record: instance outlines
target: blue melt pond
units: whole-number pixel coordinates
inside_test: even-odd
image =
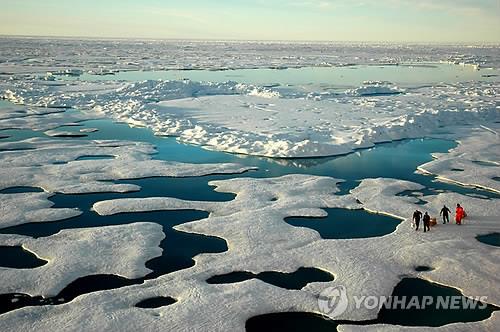
[[[384,215],[371,213],[361,209],[352,210],[346,209],[332,208],[334,209],[324,209],[328,212],[328,217],[293,217],[285,218],[285,221],[292,226],[310,228],[315,230],[325,239],[342,239],[365,238],[382,236],[393,232],[402,220]]]
[[[481,242],[490,245],[500,247],[500,233],[494,232],[496,233],[493,233],[482,235],[477,236],[476,239]]]

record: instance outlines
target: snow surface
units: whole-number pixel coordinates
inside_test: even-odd
[[[395,196],[398,192],[421,189],[421,185],[393,179],[366,179],[348,196],[335,196],[335,179],[304,175],[290,175],[277,178],[263,179],[243,178],[212,182],[218,191],[237,193],[235,200],[228,202],[191,202],[168,198],[153,198],[104,201],[96,204],[93,209],[104,215],[128,211],[138,211],[162,209],[195,208],[212,212],[208,218],[176,226],[180,230],[222,237],[227,240],[229,251],[218,254],[202,254],[195,257],[196,265],[191,268],[171,273],[138,285],[84,295],[69,303],[57,306],[29,307],[6,313],[0,321],[0,329],[27,329],[69,328],[73,330],[97,329],[114,331],[151,330],[243,330],[245,321],[252,316],[279,311],[301,311],[318,312],[317,296],[326,286],[345,285],[349,295],[389,295],[402,276],[412,275],[461,289],[466,296],[488,295],[488,302],[498,305],[500,301],[497,267],[500,259],[497,248],[483,244],[475,239],[476,235],[500,230],[498,219],[500,204],[495,200],[487,200],[450,193],[421,197],[428,202],[424,207],[412,203],[413,198]],[[383,237],[346,240],[323,240],[314,230],[290,226],[282,220],[287,216],[319,216],[325,214],[319,207],[359,207],[356,198],[363,202],[362,208],[398,216],[404,219],[394,232]],[[302,266],[318,267],[335,275],[333,282],[311,283],[301,290],[287,290],[254,279],[234,284],[209,285],[205,280],[212,276],[242,270],[256,273],[267,271],[291,272]],[[415,208],[426,210],[434,215],[445,201],[450,206],[455,202],[463,202],[469,215],[464,225],[438,225],[429,233],[415,232],[410,226],[409,218]],[[170,296],[177,299],[176,304],[154,309],[141,309],[133,306],[140,301],[155,296]],[[355,310],[350,307],[339,319],[362,320],[376,317],[377,310]],[[485,330],[498,325],[498,313],[482,322],[453,325],[466,329]],[[435,269],[429,272],[415,272],[414,266],[427,265]]]
[[[262,87],[232,82],[221,83],[182,81],[106,82],[99,83],[71,82],[71,89],[48,86],[44,82],[26,80],[9,83],[9,94],[4,93],[4,97],[13,102],[21,102],[29,105],[52,107],[72,107],[89,110],[135,126],[148,126],[158,135],[176,135],[180,141],[200,145],[206,148],[236,153],[273,157],[307,157],[337,155],[372,146],[377,143],[409,138],[423,137],[449,132],[458,131],[458,127],[486,125],[500,121],[500,112],[497,105],[500,88],[499,82],[466,82],[419,87],[403,90],[387,82],[368,82],[355,89],[348,89],[341,93],[327,92],[320,93]]]
[[[220,83],[183,81],[103,82],[59,81],[61,75],[77,77],[86,72],[106,75],[122,70],[265,68],[367,64],[396,64],[406,61],[442,61],[478,67],[500,67],[498,46],[409,45],[246,43],[230,42],[96,41],[48,40],[2,38],[0,53],[0,96],[21,106],[0,106],[0,129],[18,128],[60,133],[59,127],[102,116],[149,128],[159,135],[177,135],[179,140],[212,149],[273,157],[301,157],[343,154],[381,142],[417,137],[442,137],[460,141],[457,148],[420,167],[420,171],[438,175],[438,179],[498,190],[499,81],[438,84],[402,89],[389,82],[371,82],[343,91],[310,92],[281,87],[263,87],[233,82]],[[395,179],[365,179],[349,195],[337,196],[339,179],[305,175],[290,175],[277,178],[258,179],[240,178],[211,182],[219,191],[238,194],[232,202],[196,202],[164,197],[102,201],[92,207],[100,215],[157,210],[195,209],[211,212],[208,218],[175,226],[177,230],[225,238],[229,251],[195,256],[196,265],[137,285],[86,294],[59,306],[26,307],[1,315],[0,330],[107,330],[111,331],[164,330],[243,330],[247,318],[280,310],[318,312],[317,296],[328,286],[344,285],[351,295],[390,295],[402,276],[415,276],[460,289],[467,296],[488,295],[488,302],[500,306],[498,248],[478,242],[475,236],[500,231],[498,200],[448,193],[415,197],[397,196],[404,191],[420,191],[422,185]],[[243,172],[249,169],[235,164],[192,165],[151,159],[155,147],[145,143],[118,141],[88,141],[47,137],[0,143],[0,190],[17,186],[41,187],[46,193],[0,194],[0,227],[63,219],[80,214],[77,209],[54,209],[48,199],[52,193],[124,192],[141,189],[132,184],[114,184],[111,180],[161,176],[187,176]],[[54,295],[78,277],[94,274],[118,274],[132,279],[146,274],[145,261],[162,253],[158,245],[164,236],[158,224],[142,223],[63,231],[49,237],[36,239],[17,235],[0,235],[0,245],[21,245],[50,263],[35,269],[23,270],[0,268],[4,292],[23,292],[34,295]],[[326,216],[325,208],[361,208],[398,217],[403,221],[391,235],[364,239],[322,239],[315,230],[288,225],[283,219],[290,216]],[[336,276],[333,282],[311,283],[300,290],[288,290],[254,279],[234,284],[208,285],[207,278],[236,271],[259,273],[265,271],[292,272],[303,266],[323,269]],[[469,215],[463,226],[438,224],[430,233],[415,232],[410,226],[411,213],[418,208],[436,216],[443,203],[450,207],[461,202]],[[498,330],[500,314],[496,313],[483,322],[445,325],[438,330]],[[173,305],[152,309],[136,308],[135,303],[155,296],[171,296],[178,301]],[[377,310],[349,308],[339,319],[364,320],[377,317]],[[341,330],[380,329],[398,330],[410,328],[394,326],[342,326]],[[80,156],[111,155],[113,160],[77,160]],[[433,267],[430,272],[415,272],[419,264]],[[67,111],[71,106],[87,112]]]
[[[1,105],[0,118],[0,130],[11,129],[29,129],[39,131],[44,131],[54,129],[61,126],[70,125],[86,120],[95,119],[99,116],[93,114],[82,112],[65,112],[65,109],[59,108],[33,107],[29,107],[10,104],[5,106]]]
[[[110,180],[133,179],[158,176],[183,177],[198,176],[212,174],[224,174],[239,173],[252,169],[235,164],[190,164],[157,160],[152,160],[152,154],[156,152],[153,146],[147,143],[124,141],[91,141],[32,138],[21,141],[0,143],[0,150],[0,189],[20,186],[39,187],[48,192],[57,192],[69,194],[100,192],[123,192],[140,190],[140,186],[129,184],[115,184]],[[80,156],[111,155],[114,159],[96,160],[77,160]]]
[[[83,128],[79,130],[80,132],[85,133],[90,133],[99,131],[99,129],[97,128]]]
[[[9,75],[20,73],[43,73],[50,72],[54,75],[68,74],[77,76],[82,70],[103,75],[108,75],[118,71],[131,70],[197,69],[221,70],[243,68],[292,68],[310,66],[343,66],[357,64],[389,64],[396,65],[402,62],[417,62],[441,61],[466,65],[486,67],[500,67],[500,58],[497,45],[460,45],[364,43],[303,42],[297,43],[282,42],[194,41],[130,40],[77,40],[65,39],[1,38],[0,63],[0,74]]]
[[[56,296],[64,287],[80,277],[98,274],[113,274],[132,279],[142,277],[151,271],[144,266],[145,262],[162,254],[162,250],[159,245],[164,236],[161,225],[154,223],[132,223],[134,224],[88,228],[62,230],[58,233],[48,237],[37,238],[23,237],[16,235],[0,235],[0,244],[19,245],[43,259],[49,262],[41,267],[30,269],[0,268],[2,279],[0,286],[0,293],[24,293],[32,296],[41,295],[45,297]]]
[[[78,131],[79,132],[64,130],[49,130],[44,132],[47,136],[56,137],[82,137],[87,136],[87,135],[83,133]]]
[[[47,199],[52,195],[48,193],[14,193],[12,194],[0,194],[0,228],[14,226],[26,223],[39,222],[47,222],[61,220],[77,216],[81,214],[80,209],[62,208],[51,208],[55,204]]]
[[[438,175],[439,179],[456,183],[480,187],[500,193],[500,137],[499,133],[500,129],[500,124],[496,123],[492,123],[487,126],[482,126],[473,130],[464,137],[459,139],[459,145],[448,153],[439,153],[433,154],[435,160],[422,165],[419,168],[421,171]]]

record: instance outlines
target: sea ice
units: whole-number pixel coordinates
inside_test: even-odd
[[[50,208],[55,204],[48,200],[51,195],[50,193],[22,193],[0,194],[0,228],[4,228],[18,225],[26,223],[39,222],[48,222],[66,219],[80,215],[81,213],[80,209],[62,208]]]
[[[48,106],[68,106],[89,110],[135,126],[148,126],[158,135],[177,135],[180,141],[200,145],[206,148],[236,153],[273,157],[309,157],[345,154],[359,148],[370,147],[377,143],[409,138],[425,137],[478,125],[492,123],[500,119],[496,103],[500,87],[494,82],[470,82],[419,87],[401,90],[385,82],[368,82],[359,88],[347,90],[343,93],[301,94],[294,91],[281,91],[233,82],[219,83],[183,81],[161,81],[102,83],[99,90],[97,83],[74,83],[71,90],[41,85],[36,82],[13,82],[6,99],[13,101],[20,100],[29,105]],[[88,92],[88,84],[92,84],[93,90]]]
[[[441,137],[459,140],[458,147],[419,168],[438,175],[438,179],[479,186],[498,191],[498,82],[466,82],[400,89],[387,82],[367,82],[360,87],[339,92],[305,93],[292,88],[262,87],[234,82],[221,83],[181,81],[106,82],[60,81],[55,76],[82,76],[86,73],[109,74],[122,70],[182,69],[281,68],[362,64],[397,65],[408,60],[447,61],[476,68],[487,66],[500,67],[498,46],[376,45],[354,44],[286,43],[88,41],[5,39],[0,54],[0,90],[3,98],[25,106],[1,106],[0,129],[33,129],[61,135],[59,127],[103,115],[138,126],[149,126],[157,135],[176,135],[181,141],[230,152],[277,157],[304,157],[342,154],[382,142],[415,137]],[[1,315],[0,330],[176,330],[244,330],[245,320],[260,314],[283,311],[318,312],[317,296],[328,286],[344,285],[350,295],[389,296],[401,277],[411,275],[460,289],[467,296],[488,295],[488,303],[500,305],[498,249],[477,241],[476,236],[499,231],[500,201],[445,192],[417,197],[399,196],[401,192],[422,190],[422,185],[395,179],[365,179],[347,195],[336,195],[338,179],[305,175],[290,175],[263,179],[240,178],[211,182],[219,191],[238,194],[234,200],[227,202],[188,201],[168,197],[130,198],[96,202],[92,208],[101,215],[159,210],[197,209],[210,212],[210,217],[176,226],[175,230],[225,238],[229,251],[216,254],[199,254],[193,267],[166,274],[142,284],[86,294],[58,306],[26,307]],[[35,138],[21,141],[0,143],[0,190],[18,186],[43,187],[44,193],[0,194],[0,227],[68,218],[82,213],[77,209],[51,209],[50,193],[123,192],[140,189],[134,184],[114,184],[113,180],[160,176],[194,176],[218,173],[238,173],[251,169],[233,164],[193,165],[151,159],[155,149],[148,143],[117,141],[83,141],[71,139]],[[0,268],[2,293],[17,292],[48,296],[54,295],[75,279],[91,274],[113,274],[135,279],[149,273],[143,263],[160,254],[161,226],[150,222],[64,231],[39,239],[16,235],[0,235],[0,245],[21,246],[49,262],[45,266],[27,270]],[[327,214],[322,208],[363,208],[374,213],[384,213],[403,220],[393,233],[380,237],[360,239],[322,239],[315,230],[286,224],[284,217],[319,217]],[[232,284],[210,285],[207,278],[240,270],[257,274],[264,271],[292,272],[301,267],[321,268],[335,276],[334,282],[311,282],[300,290],[288,290],[254,279]],[[425,234],[411,229],[409,219],[416,208],[436,216],[443,203],[451,207],[460,202],[469,214],[462,226],[440,224]],[[446,325],[439,330],[493,330],[500,324],[498,312],[489,319],[475,323]],[[338,319],[361,320],[375,318],[379,310],[351,307]],[[153,309],[136,308],[137,302],[157,296],[172,297],[177,303]],[[341,326],[340,330],[378,329],[382,326]],[[77,160],[82,157],[109,155],[114,158],[104,160]],[[415,266],[432,266],[432,271],[416,272]],[[66,112],[69,106],[90,112]],[[409,327],[383,326],[387,329],[400,330]]]
[[[78,130],[83,133],[91,133],[99,131],[99,129],[97,128],[85,128]]]
[[[152,154],[156,152],[153,146],[147,143],[123,141],[97,141],[63,140],[33,138],[22,141],[0,143],[0,154],[0,189],[20,186],[39,187],[48,192],[73,193],[106,192],[123,192],[140,190],[138,186],[130,184],[114,184],[111,180],[132,179],[158,176],[185,177],[224,173],[241,173],[253,168],[233,164],[190,164],[157,160],[152,159]],[[77,160],[80,156],[111,155],[114,159],[98,160]]]
[[[446,153],[437,153],[433,154],[435,159],[425,164],[419,166],[419,170],[428,173],[436,174],[439,179],[453,182],[465,185],[480,187],[500,193],[500,137],[499,135],[500,125],[492,123],[487,126],[482,126],[470,130],[467,135],[461,134],[458,147]]]
[[[6,242],[10,245],[21,245],[49,263],[33,269],[0,268],[2,279],[0,286],[0,293],[24,293],[32,296],[41,295],[45,297],[56,296],[62,289],[73,281],[81,277],[98,274],[113,274],[132,279],[142,277],[151,271],[144,266],[145,262],[162,254],[162,250],[159,245],[164,236],[161,225],[154,223],[132,223],[134,224],[64,230],[51,236],[38,238],[22,237],[15,235],[0,235],[0,243]]]
[[[2,48],[0,55],[0,75],[9,75],[25,73],[38,73],[44,75],[48,72],[77,75],[84,71],[101,75],[111,75],[118,71],[129,70],[201,69],[222,70],[244,68],[272,68],[281,69],[311,66],[347,66],[359,64],[388,65],[397,65],[404,62],[433,62],[440,61],[478,68],[483,67],[500,67],[500,58],[497,45],[465,45],[409,44],[326,42],[260,42],[238,41],[175,41],[153,40],[149,41],[127,40],[87,40],[55,39],[34,40],[30,38],[1,38]]]
[[[153,331],[190,329],[243,330],[246,319],[264,313],[284,311],[318,312],[317,296],[328,286],[345,285],[349,295],[389,295],[402,276],[414,275],[435,282],[460,288],[466,296],[482,295],[487,290],[488,302],[496,305],[500,303],[497,274],[499,259],[496,248],[481,243],[475,239],[476,235],[499,230],[498,219],[500,204],[495,200],[481,199],[450,193],[421,197],[427,203],[423,206],[414,204],[411,197],[396,196],[400,192],[420,189],[421,185],[394,179],[366,179],[347,196],[335,196],[337,179],[303,175],[290,175],[277,178],[261,179],[242,178],[211,182],[219,191],[237,193],[236,199],[229,202],[192,202],[169,198],[126,199],[106,201],[94,204],[94,209],[104,215],[125,212],[165,209],[192,208],[211,211],[209,218],[176,226],[178,230],[222,237],[228,242],[229,251],[217,254],[202,254],[195,257],[196,266],[168,274],[140,285],[88,294],[61,306],[28,307],[6,313],[0,321],[0,328],[7,329],[15,327],[30,330],[35,323],[38,329],[61,328],[71,321],[73,329],[137,330],[146,328]],[[372,211],[398,216],[404,220],[393,233],[377,238],[334,240],[321,239],[318,233],[310,229],[293,227],[283,221],[285,216],[320,216],[325,214],[319,207],[365,208]],[[205,281],[212,276],[238,271],[257,273],[265,271],[291,272],[302,266],[320,268],[334,275],[335,281],[310,283],[300,290],[286,290],[254,279],[232,284],[211,285]],[[437,225],[429,233],[417,232],[410,227],[409,217],[416,208],[424,209],[435,215],[444,202],[450,206],[455,202],[463,202],[469,215],[464,225]],[[153,309],[135,308],[136,303],[155,296],[168,296],[178,300],[175,304]],[[344,314],[336,319],[364,320],[376,317],[378,309],[356,309],[350,306]],[[498,315],[494,314],[490,319],[480,322],[454,325],[465,329],[486,330],[498,324]],[[426,272],[415,272],[415,266],[430,265],[434,270]],[[356,204],[356,198],[364,204]]]
[[[83,137],[87,136],[85,133],[72,131],[62,130],[49,130],[44,132],[47,136],[56,137]]]
[[[87,112],[66,112],[65,109],[57,108],[35,107],[28,107],[20,105],[11,105],[1,107],[0,114],[0,130],[11,129],[28,129],[38,131],[44,131],[54,129],[61,126],[74,124],[86,120],[95,119],[99,117],[94,114],[96,113],[91,114]]]

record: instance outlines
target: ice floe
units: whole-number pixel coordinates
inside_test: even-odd
[[[79,131],[77,132],[73,131],[57,130],[49,130],[44,132],[47,136],[56,137],[84,137],[88,135],[84,133]]]
[[[433,154],[434,160],[420,166],[419,170],[428,173],[436,174],[439,179],[458,183],[464,185],[476,186],[495,191],[500,193],[500,182],[497,177],[500,177],[500,137],[499,133],[500,127],[497,123],[492,123],[487,126],[482,126],[472,130],[466,135],[459,139],[459,145],[447,153],[439,153]]]
[[[211,174],[241,173],[253,168],[233,164],[190,164],[157,160],[151,158],[156,151],[153,146],[147,143],[123,141],[101,141],[61,140],[33,138],[21,141],[0,143],[0,189],[20,186],[39,187],[48,192],[73,193],[106,192],[119,192],[136,191],[140,189],[137,185],[129,184],[114,184],[112,180],[141,178],[159,176],[182,177],[197,176]],[[77,160],[82,157],[94,155],[98,156],[107,155],[115,156],[111,159]]]
[[[85,134],[91,130],[71,131],[59,127],[102,116],[152,129],[157,135],[175,135],[182,141],[229,152],[276,157],[305,157],[343,154],[382,142],[408,138],[435,136],[459,140],[458,147],[419,168],[441,179],[498,191],[498,82],[465,82],[400,89],[389,82],[375,81],[341,91],[308,92],[230,82],[222,83],[179,81],[108,82],[60,81],[55,76],[81,77],[87,72],[106,75],[122,70],[180,69],[283,68],[361,64],[397,65],[403,61],[442,60],[474,67],[500,66],[497,46],[447,46],[284,43],[88,41],[4,39],[0,60],[0,93],[3,98],[23,106],[1,106],[0,129],[27,129],[43,131],[50,137],[0,142],[0,190],[22,186],[43,188],[46,192],[0,193],[0,227],[65,219],[82,213],[76,209],[51,208],[51,193],[127,192],[140,189],[138,185],[112,182],[116,180],[160,176],[196,176],[218,173],[239,173],[251,169],[233,164],[186,164],[153,159],[154,147],[147,143],[119,141],[90,141],[55,138]],[[402,277],[411,275],[460,289],[467,296],[488,295],[488,302],[499,306],[498,248],[479,242],[476,236],[500,232],[498,199],[486,199],[447,192],[406,196],[399,194],[424,189],[420,184],[394,179],[365,179],[347,195],[338,196],[338,179],[304,175],[292,175],[262,179],[241,178],[210,182],[221,192],[236,193],[235,200],[224,202],[191,201],[165,197],[127,198],[96,202],[92,209],[101,216],[148,211],[190,209],[210,212],[207,218],[175,226],[175,230],[225,238],[230,250],[220,253],[205,253],[194,257],[196,265],[132,286],[84,294],[65,304],[23,308],[1,315],[0,330],[187,330],[243,330],[247,319],[270,312],[289,311],[318,312],[318,296],[327,286],[346,286],[349,295],[389,296]],[[134,279],[148,274],[145,262],[161,254],[159,244],[164,236],[160,225],[149,223],[66,230],[44,238],[0,234],[0,245],[21,246],[49,262],[32,270],[0,268],[2,292],[52,296],[77,278],[95,274],[112,274]],[[394,232],[380,237],[352,239],[324,239],[311,228],[290,226],[283,220],[288,217],[325,217],[325,208],[363,209],[396,217],[402,221]],[[334,276],[334,281],[308,283],[300,289],[291,290],[254,279],[231,284],[208,284],[209,278],[243,270],[256,276],[264,272],[291,273],[303,267],[319,269]],[[424,235],[410,227],[409,217],[416,208],[436,216],[444,203],[450,207],[460,202],[469,214],[462,226],[440,224]],[[443,326],[439,330],[495,330],[500,324],[500,314],[494,313],[491,318],[481,322]],[[376,317],[378,309],[349,307],[339,319],[364,320]],[[167,307],[139,308],[137,304],[152,298],[172,299]],[[397,330],[409,328],[396,326],[340,326],[340,330],[379,329]],[[415,271],[415,266],[429,266],[428,271]],[[74,107],[88,112],[67,111]]]
[[[95,113],[91,114],[83,112],[66,112],[66,110],[61,108],[29,107],[18,105],[8,104],[10,105],[2,105],[0,113],[0,130],[11,129],[27,129],[39,131],[45,131],[54,129],[66,125],[71,125],[86,120],[94,119],[98,118]]]
[[[228,202],[196,202],[165,198],[128,199],[106,201],[94,204],[94,210],[104,215],[125,212],[165,209],[195,208],[212,212],[208,218],[180,225],[175,229],[222,237],[227,240],[229,251],[218,254],[202,254],[195,257],[196,265],[191,268],[168,274],[140,285],[83,295],[64,305],[24,308],[5,314],[0,322],[0,328],[8,329],[12,327],[29,329],[36,322],[37,328],[62,327],[69,321],[86,323],[72,325],[72,329],[93,328],[112,330],[133,330],[145,328],[155,331],[163,330],[166,325],[172,330],[185,329],[243,330],[246,320],[254,316],[271,312],[288,311],[318,312],[317,296],[328,286],[345,285],[349,295],[389,295],[402,276],[417,275],[424,279],[459,288],[467,296],[482,295],[487,289],[488,303],[499,305],[500,299],[497,284],[498,249],[481,243],[475,239],[476,234],[500,230],[496,217],[500,214],[498,200],[479,199],[452,193],[421,197],[427,202],[424,207],[411,203],[414,198],[395,195],[406,190],[419,190],[421,185],[393,179],[365,179],[350,195],[342,196],[334,195],[336,179],[303,175],[291,175],[278,178],[260,179],[239,178],[213,182],[218,191],[237,193],[235,200]],[[282,219],[287,216],[324,216],[321,207],[365,208],[372,211],[398,216],[404,220],[393,233],[379,238],[335,240],[324,240],[313,230],[289,226]],[[211,285],[205,282],[209,277],[239,271],[248,271],[256,274],[266,271],[292,272],[303,266],[322,269],[334,275],[336,280],[330,282],[310,283],[300,290],[286,290],[254,279],[232,284]],[[409,218],[415,208],[424,209],[435,215],[444,202],[450,206],[455,202],[462,202],[469,215],[464,225],[438,225],[428,233],[416,232],[410,226]],[[145,299],[158,296],[168,296],[177,300],[176,304],[142,311],[134,305]],[[338,319],[364,320],[376,317],[378,310],[348,308]],[[494,314],[490,319],[482,322],[453,325],[485,331],[498,324],[498,315]],[[415,272],[415,266],[432,266],[432,271]],[[358,198],[363,204],[355,203]]]
[[[83,133],[91,133],[99,131],[99,129],[97,128],[85,128],[78,130]]]
[[[2,47],[0,74],[9,75],[20,73],[44,73],[49,72],[65,75],[80,75],[82,70],[101,75],[112,75],[115,71],[125,70],[200,69],[223,70],[241,68],[270,68],[281,69],[311,66],[346,66],[360,64],[397,65],[402,62],[420,62],[439,61],[481,67],[500,67],[500,59],[497,45],[462,45],[363,43],[306,42],[208,41],[175,41],[153,40],[148,41],[128,40],[89,40],[13,38],[1,38]]]
[[[345,91],[345,94],[349,96],[374,96],[391,95],[404,93],[404,90],[400,89],[397,87],[385,84],[382,82],[367,82],[363,85],[355,89],[349,89]]]
[[[500,86],[494,82],[467,82],[419,87],[403,90],[385,82],[367,82],[357,89],[349,89],[342,93],[299,93],[230,82],[160,81],[110,83],[85,83],[73,84],[71,90],[22,81],[13,83],[6,98],[14,102],[20,100],[28,105],[49,106],[68,106],[88,110],[136,126],[148,126],[158,135],[174,135],[184,142],[201,145],[205,148],[237,153],[273,157],[311,157],[344,154],[359,148],[370,147],[377,143],[407,138],[424,137],[441,133],[457,131],[459,126],[471,126],[499,121],[497,102]],[[93,91],[88,91],[90,84]]]
[[[164,236],[161,225],[154,223],[135,223],[124,225],[64,230],[51,236],[36,239],[14,235],[0,235],[0,243],[7,243],[11,245],[20,245],[49,262],[38,268],[26,269],[0,268],[2,279],[0,290],[1,294],[10,293],[20,293],[48,297],[57,295],[63,288],[76,279],[89,275],[100,274],[113,274],[132,279],[144,276],[151,271],[144,266],[146,261],[161,255],[162,250],[159,245]]]
[[[395,196],[395,192],[418,189],[419,185],[401,180],[387,179],[366,179],[351,192],[360,200],[367,209],[387,213],[393,215],[411,216],[413,210],[417,209],[428,212],[432,216],[437,217],[440,224],[439,212],[443,205],[453,208],[458,202],[465,207],[468,216],[465,220],[466,227],[451,225],[438,224],[431,232],[430,240],[422,243],[414,243],[410,251],[400,253],[403,259],[421,260],[420,255],[426,258],[427,264],[437,268],[425,274],[430,280],[447,285],[452,285],[462,290],[467,295],[479,294],[485,290],[495,288],[498,281],[496,273],[499,257],[497,252],[486,248],[475,239],[476,235],[500,229],[498,218],[500,214],[499,200],[475,198],[455,193],[441,193],[431,196],[421,196],[422,200],[428,202],[424,205],[414,206],[410,202],[416,198]],[[500,301],[500,294],[492,293],[488,294],[488,300],[497,305]],[[405,226],[410,232],[414,232],[407,222]],[[447,254],[436,254],[440,251]]]
[[[260,155],[272,157],[307,157],[343,154],[358,148],[369,147],[376,143],[408,138],[423,137],[454,130],[456,124],[471,124],[497,121],[499,115],[495,107],[495,93],[480,100],[456,100],[455,104],[445,104],[444,100],[462,92],[462,87],[447,87],[448,91],[439,90],[439,97],[434,96],[435,91],[431,89],[388,98],[383,97],[345,98],[338,98],[331,100],[316,100],[279,98],[267,99],[249,96],[211,96],[164,101],[153,107],[157,115],[151,127],[159,134],[165,131],[170,134],[176,133],[181,141],[202,145],[207,148],[237,153]],[[471,110],[467,108],[468,102],[474,102],[477,106]],[[186,118],[191,122],[191,128],[187,127]]]
[[[47,199],[52,195],[48,193],[13,193],[11,194],[0,194],[0,228],[35,222],[47,222],[65,219],[77,216],[81,214],[81,211],[77,209],[63,208],[51,208],[55,204]]]

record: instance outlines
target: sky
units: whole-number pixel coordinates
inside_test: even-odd
[[[73,36],[90,37],[176,39],[259,40],[328,41],[438,42],[480,43],[485,42],[500,43],[500,0],[302,0],[136,0],[0,0],[0,35]]]

